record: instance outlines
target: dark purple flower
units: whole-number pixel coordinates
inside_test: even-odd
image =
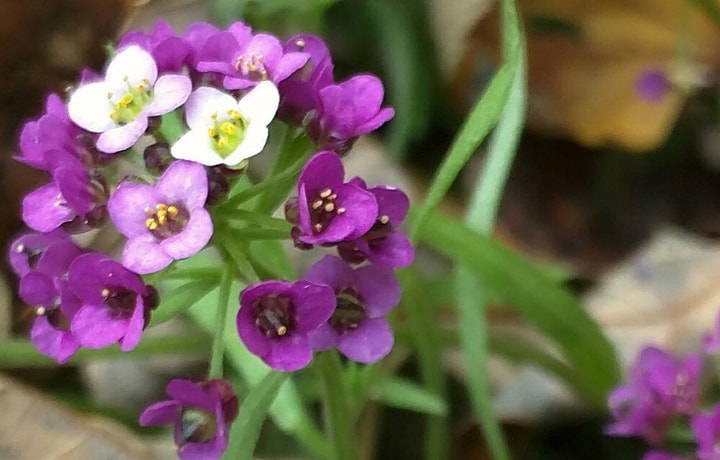
[[[709,414],[698,414],[693,417],[691,421],[691,427],[698,445],[696,453],[697,457],[701,460],[720,460],[720,404],[716,404]]]
[[[178,447],[178,455],[181,460],[219,460],[228,446],[228,426],[238,415],[238,401],[230,383],[224,380],[214,380],[198,381],[175,379],[167,385],[166,392],[171,399],[155,403],[146,408],[139,417],[140,426],[173,424],[175,442]]]
[[[120,232],[128,238],[122,257],[123,264],[136,273],[145,274],[162,270],[174,260],[185,259],[197,253],[207,245],[213,233],[213,225],[210,215],[204,207],[208,190],[206,173],[204,167],[197,163],[186,161],[176,161],[169,166],[154,186],[126,183],[119,186],[108,202],[108,211],[113,222]]]
[[[371,265],[354,270],[344,261],[334,256],[326,256],[308,270],[304,277],[306,281],[318,284],[326,284],[334,290],[336,297],[336,308],[330,319],[310,334],[310,341],[314,349],[321,350],[336,348],[349,359],[364,363],[374,363],[385,357],[391,351],[394,341],[392,330],[384,316],[399,303],[401,292],[399,281],[392,270],[379,268]]]
[[[329,50],[323,40],[317,36],[306,34],[301,34],[293,37],[285,42],[284,49],[286,53],[296,51],[308,53],[310,57],[306,64],[287,79],[280,83],[278,88],[281,95],[281,102],[278,115],[282,120],[295,125],[301,125],[310,112],[319,109],[320,104],[319,93],[321,89],[334,83],[333,76],[333,65]]]
[[[15,157],[16,160],[34,168],[49,171],[51,166],[45,156],[51,157],[58,151],[72,153],[80,155],[81,151],[86,153],[85,148],[79,140],[84,132],[72,123],[68,115],[67,107],[58,95],[50,94],[46,100],[45,113],[39,118],[25,124],[20,135],[20,143],[21,155]]]
[[[250,27],[240,22],[236,22],[230,26],[226,32],[220,32],[206,39],[198,55],[195,67],[199,72],[213,72],[223,75],[223,86],[230,90],[244,89],[254,86],[260,81],[269,80],[277,85],[303,66],[309,60],[309,54],[301,52],[284,52],[282,43],[275,37],[268,34],[260,33],[253,35]]]
[[[191,45],[185,40],[176,36],[170,24],[163,20],[159,20],[155,23],[152,34],[141,31],[132,31],[125,34],[121,38],[117,48],[122,48],[128,45],[135,44],[149,52],[152,56],[157,64],[158,72],[176,72],[180,71],[190,58],[192,51]]]
[[[320,149],[334,150],[342,155],[348,151],[359,136],[374,131],[394,116],[394,109],[387,107],[381,107],[384,95],[383,83],[374,75],[357,75],[342,83],[327,86],[319,90],[320,107],[307,128],[308,134]]]
[[[11,243],[8,256],[10,266],[18,277],[22,277],[31,271],[36,269],[38,262],[49,246],[56,242],[65,241],[71,241],[70,237],[64,232],[60,230],[55,230],[47,233],[31,232],[23,234],[17,238]]]
[[[674,414],[691,415],[697,410],[700,396],[699,382],[701,362],[698,356],[690,355],[682,361],[655,347],[646,347],[641,352],[631,370],[628,383],[615,389],[610,393],[608,403],[615,422],[608,426],[606,431],[610,434],[620,436],[641,436],[652,444],[659,444],[664,437],[667,426]]]
[[[373,225],[377,217],[378,205],[373,194],[356,185],[344,182],[344,170],[341,159],[334,152],[324,151],[318,153],[310,159],[300,176],[297,189],[298,193],[297,204],[297,208],[291,219],[296,215],[296,221],[292,221],[296,226],[295,239],[306,244],[335,244],[345,240],[355,239],[366,233]]]
[[[365,189],[374,195],[378,204],[378,217],[370,230],[357,239],[345,241],[338,245],[338,251],[341,257],[352,263],[360,263],[367,260],[381,267],[388,268],[403,268],[409,266],[414,258],[414,249],[407,236],[397,229],[406,217],[409,207],[409,201],[407,196],[402,190],[382,185],[367,189],[363,179],[355,178],[349,183]]]
[[[82,346],[93,349],[104,348],[119,341],[121,351],[131,351],[139,343],[142,332],[149,318],[150,311],[157,306],[156,293],[154,289],[144,284],[141,277],[115,261],[100,253],[90,253],[79,257],[70,265],[68,282],[71,290],[79,298],[81,306],[71,321],[71,330]]]
[[[643,460],[685,460],[685,457],[679,456],[665,451],[657,450],[647,452],[643,457]]]
[[[80,347],[80,343],[70,329],[71,322],[79,306],[76,299],[73,296],[65,299],[57,308],[47,311],[38,314],[31,328],[30,335],[31,340],[34,345],[41,353],[54,359],[60,364],[66,363],[77,351]]]
[[[281,281],[265,281],[246,288],[240,295],[240,308],[237,315],[237,327],[240,338],[250,352],[258,356],[271,368],[281,371],[294,371],[304,367],[312,360],[312,349],[308,337],[311,332],[329,320],[335,307],[335,295],[330,287],[302,281],[291,282]]]
[[[53,181],[31,192],[24,197],[22,204],[22,216],[25,223],[32,229],[43,232],[49,232],[64,224],[71,222],[77,223],[78,230],[84,230],[101,225],[105,215],[105,203],[107,199],[106,185],[103,177],[94,172],[91,174],[79,160],[68,152],[56,151],[48,159],[47,163],[51,169]]]
[[[643,100],[647,102],[654,103],[661,101],[663,97],[670,89],[670,84],[665,71],[656,69],[644,71],[636,81],[636,91],[638,96]]]

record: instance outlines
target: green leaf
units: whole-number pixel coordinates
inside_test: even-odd
[[[178,109],[162,116],[159,130],[159,134],[167,144],[174,144],[182,135],[185,131],[185,126],[180,114],[182,110]]]
[[[548,338],[557,343],[568,361],[576,370],[591,393],[590,402],[600,408],[604,407],[606,393],[619,382],[620,374],[613,348],[598,326],[572,294],[552,281],[543,271],[537,269],[528,261],[496,242],[488,236],[480,234],[445,216],[434,214],[422,230],[421,240],[430,247],[465,266],[477,277],[489,294],[505,300],[530,323],[539,329]]]
[[[432,415],[443,416],[447,415],[447,405],[443,399],[419,385],[408,380],[397,377],[389,376],[382,376],[375,382],[371,386],[369,395],[372,399],[376,399],[389,406]]]
[[[206,280],[200,280],[187,283],[171,289],[161,289],[160,303],[157,309],[153,311],[151,318],[151,325],[154,326],[162,323],[186,311],[214,290],[217,286],[217,282],[209,282]]]
[[[277,396],[283,384],[288,379],[288,374],[272,372],[266,375],[260,383],[254,386],[243,400],[241,405],[238,417],[231,427],[230,436],[230,443],[223,457],[229,460],[251,460],[265,419],[273,402]]]
[[[692,0],[696,7],[702,11],[715,23],[717,27],[720,27],[720,7],[716,0]]]

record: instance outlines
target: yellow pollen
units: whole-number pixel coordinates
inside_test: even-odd
[[[315,231],[319,232],[321,231],[323,227],[322,224],[318,223],[319,224],[315,224],[314,227]]]
[[[213,112],[215,113],[211,114],[211,119],[215,120],[216,118],[217,120],[217,112]]]
[[[218,148],[223,149],[227,148],[229,145],[229,143],[227,139],[222,138],[218,140],[217,143]]]
[[[153,213],[153,212],[152,208],[148,207],[147,207],[143,210],[147,213],[146,214],[152,215]]]
[[[41,306],[36,308],[36,314],[39,316],[41,316],[45,314],[46,313],[46,309],[43,307]]]
[[[153,218],[148,218],[145,223],[146,227],[150,230],[156,230],[158,227],[158,222]]]
[[[238,111],[230,109],[230,110],[227,111],[227,114],[231,116],[232,118],[237,120],[242,118],[242,116]]]
[[[238,128],[237,126],[230,122],[225,122],[221,124],[220,128],[222,132],[229,135],[233,135],[237,132]]]
[[[119,115],[115,112],[111,112],[109,115],[110,119],[116,122],[119,120]]]
[[[210,127],[208,130],[208,132],[209,136],[214,138],[217,134],[216,129],[214,127]]]
[[[105,288],[104,287],[101,291],[101,295],[104,297],[108,297],[110,293],[109,289]]]
[[[335,205],[332,203],[328,203],[324,206],[324,210],[327,212],[331,212],[335,209]]]
[[[163,211],[167,211],[168,206],[162,203],[158,203],[160,204],[156,204],[156,210],[161,212]]]
[[[332,190],[329,188],[328,188],[324,190],[318,195],[322,198],[327,198],[332,194]]]
[[[389,217],[386,215],[384,215],[379,218],[380,223],[385,224],[387,224],[389,221]]]
[[[118,101],[117,106],[120,108],[126,108],[133,102],[133,98],[132,94],[128,93],[127,93]]]
[[[334,193],[332,194],[328,197],[326,198],[330,201],[334,201],[337,197],[338,196]]]
[[[277,335],[280,336],[284,336],[287,332],[287,327],[283,326],[279,326],[276,330]]]
[[[340,215],[345,213],[346,209],[343,207],[341,207],[337,209],[336,214]]]
[[[169,206],[167,209],[168,214],[172,217],[176,216],[177,215],[179,211],[178,210],[175,206]]]
[[[318,200],[314,202],[313,202],[312,206],[315,210],[320,208],[322,206],[323,202],[322,200]]]

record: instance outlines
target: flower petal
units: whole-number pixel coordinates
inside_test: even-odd
[[[150,233],[135,237],[128,240],[124,248],[122,256],[122,264],[129,269],[139,274],[149,274],[163,269],[172,263],[173,259],[162,250],[159,243]]]
[[[44,232],[48,232],[54,230],[62,224],[70,221],[77,216],[75,211],[68,207],[57,185],[52,183],[39,187],[24,197],[22,204],[22,217],[24,222],[31,228],[37,231]]]
[[[312,359],[312,349],[306,336],[293,334],[292,336],[283,338],[272,343],[272,348],[270,352],[267,356],[262,357],[266,364],[272,368],[279,371],[292,372],[303,368],[309,364]]]
[[[199,163],[206,166],[213,166],[221,164],[225,161],[212,147],[206,129],[200,128],[191,130],[183,135],[171,148],[171,155],[175,158],[181,160],[187,160]]]
[[[80,345],[70,332],[59,330],[53,327],[48,321],[47,316],[38,316],[34,322],[30,334],[31,340],[36,348],[45,355],[53,358],[60,364],[64,364],[79,349]]]
[[[157,67],[155,61],[149,53],[136,45],[131,45],[118,52],[112,59],[107,68],[105,75],[105,80],[113,85],[118,84],[127,84],[134,86],[141,84],[146,78],[152,86],[157,78]]]
[[[298,281],[293,284],[293,289],[290,293],[295,307],[295,315],[296,325],[295,329],[297,333],[308,333],[329,320],[336,307],[336,297],[334,291],[328,285],[310,283],[303,281]]]
[[[102,133],[99,137],[96,145],[99,150],[105,153],[116,153],[129,148],[144,134],[148,126],[148,119],[146,115],[140,114],[137,118],[128,124],[110,129]]]
[[[68,110],[70,119],[76,124],[82,128],[93,133],[101,133],[118,125],[110,118],[110,114],[114,109],[108,98],[108,93],[112,90],[103,82],[96,82],[80,86],[74,91],[70,97],[68,104]]]
[[[256,318],[252,311],[250,304],[243,301],[241,295],[241,306],[238,311],[236,318],[236,325],[239,337],[245,346],[250,352],[264,360],[264,356],[270,353],[273,341],[261,333],[255,323]]]
[[[155,186],[155,190],[167,204],[177,204],[181,203],[190,211],[195,208],[202,207],[205,203],[208,189],[207,182],[207,176],[205,168],[196,162],[182,161],[177,161],[172,163],[158,180]]]
[[[261,125],[251,124],[248,128],[245,134],[245,137],[240,145],[228,156],[221,161],[228,166],[234,166],[247,159],[261,152],[264,148],[267,142],[269,132],[268,128]]]
[[[348,264],[338,257],[327,255],[322,259],[316,263],[304,274],[303,279],[310,282],[318,284],[325,284],[333,288],[336,292],[340,289],[354,286],[356,282],[355,272]]]
[[[110,314],[108,309],[102,306],[86,305],[80,308],[72,320],[71,327],[72,334],[76,337],[82,346],[93,349],[98,349],[106,347],[115,343],[123,337],[126,332],[128,323],[127,319]]]
[[[401,287],[397,277],[392,269],[385,269],[373,265],[369,265],[361,268],[356,271],[356,288],[362,299],[367,311],[369,318],[377,318],[385,315],[397,305],[401,296]]]
[[[206,130],[214,125],[212,117],[215,114],[224,114],[229,110],[238,110],[238,104],[236,100],[228,94],[211,87],[200,87],[190,95],[185,106],[186,120],[191,130],[199,129]]]
[[[131,317],[127,323],[126,331],[120,342],[120,349],[125,352],[132,350],[139,344],[145,324],[144,315],[144,307],[142,298],[138,294],[136,301],[136,306]]]
[[[337,347],[339,351],[351,360],[363,363],[373,363],[378,361],[385,357],[392,349],[394,342],[394,337],[390,326],[385,318],[376,318],[363,321],[356,329],[341,336]]]
[[[338,332],[327,322],[322,324],[308,335],[310,343],[313,349],[320,351],[334,348],[338,345],[339,336]]]
[[[108,202],[107,208],[111,219],[120,233],[129,238],[147,234],[148,230],[145,223],[149,216],[146,211],[147,207],[154,211],[156,204],[161,203],[161,198],[156,192],[154,187],[148,185],[138,184],[123,184],[113,193]]]
[[[142,426],[147,426],[152,425],[154,426],[170,424],[174,423],[180,417],[183,406],[174,400],[165,400],[153,404],[147,407],[139,416],[139,424]]]
[[[206,246],[213,234],[213,224],[209,213],[203,208],[192,209],[190,218],[182,232],[160,242],[160,246],[166,255],[176,260],[188,258],[201,250]]]
[[[27,274],[20,279],[18,292],[21,299],[26,303],[34,307],[42,306],[48,308],[53,307],[58,295],[58,293],[53,281],[48,275],[35,271]]]
[[[154,92],[153,101],[143,111],[149,116],[158,116],[170,112],[185,103],[191,93],[192,85],[190,78],[184,75],[164,75],[159,78],[154,86]]]
[[[191,381],[182,379],[172,379],[166,387],[166,393],[174,399],[185,406],[196,406],[211,413],[214,413],[216,401],[209,395],[197,384]]]
[[[261,82],[239,100],[238,107],[241,114],[249,119],[252,124],[256,123],[261,125],[266,126],[273,120],[277,112],[280,100],[280,96],[277,87],[271,82],[266,80]]]

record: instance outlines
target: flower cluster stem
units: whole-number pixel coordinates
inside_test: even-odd
[[[349,410],[347,396],[342,376],[342,368],[336,351],[329,351],[316,356],[316,366],[321,378],[323,389],[326,429],[332,443],[335,460],[359,460],[357,448],[354,441],[353,424],[354,419]]]
[[[233,266],[229,263],[227,263],[222,273],[218,298],[218,304],[216,312],[215,326],[215,335],[213,339],[212,350],[208,375],[210,379],[222,378],[223,374],[224,338],[224,334],[227,318],[227,314],[230,302],[230,292],[233,279]]]

